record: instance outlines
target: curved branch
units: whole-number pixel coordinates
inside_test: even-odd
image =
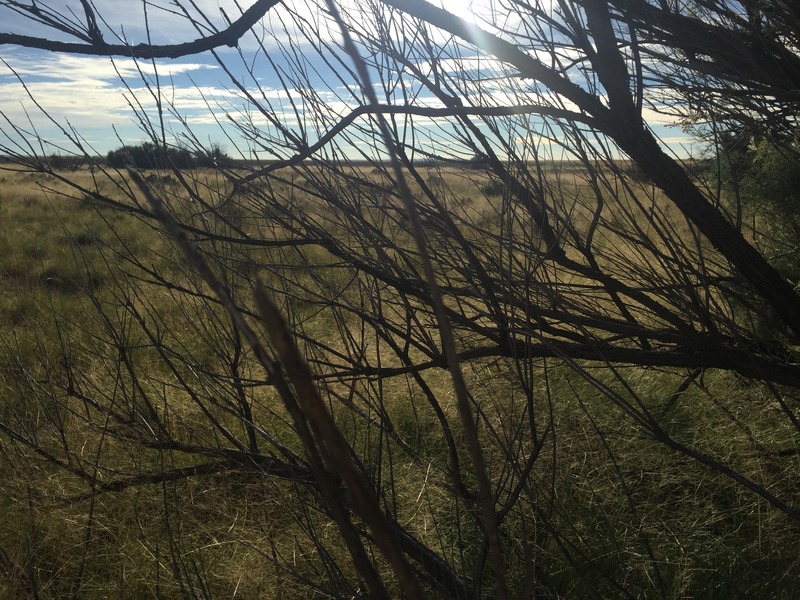
[[[66,498],[62,504],[67,505],[88,499],[98,494],[123,492],[129,488],[173,482],[219,473],[226,473],[244,470],[256,470],[260,473],[274,477],[302,483],[309,483],[312,479],[308,470],[280,461],[272,457],[256,455],[249,455],[247,461],[235,458],[171,469],[150,473],[141,473],[126,478],[105,482],[97,482],[90,491]]]
[[[393,7],[475,45],[479,49],[518,68],[521,76],[536,79],[592,116],[600,123],[599,131],[614,141],[651,179],[727,260],[742,273],[753,287],[774,309],[796,335],[800,335],[800,298],[793,288],[702,194],[681,166],[664,152],[656,138],[641,119],[631,118],[632,102],[629,97],[620,104],[619,100],[629,94],[627,78],[623,80],[624,59],[618,49],[614,54],[614,36],[609,14],[603,3],[593,0],[582,3],[600,12],[590,12],[589,26],[594,37],[604,37],[606,52],[591,64],[605,85],[611,83],[609,94],[618,100],[607,107],[600,98],[563,77],[542,62],[519,49],[516,45],[501,38],[423,0],[382,0],[383,4]]]
[[[500,37],[424,0],[382,0],[383,4],[397,9],[413,17],[430,24],[462,39],[518,69],[520,77],[539,81],[551,90],[574,103],[583,111],[597,118],[602,118],[608,113],[608,109],[597,96],[590,93],[557,72],[533,56],[524,52],[516,45]]]
[[[516,358],[523,356],[529,359],[540,358],[553,358],[574,361],[586,361],[595,365],[612,364],[622,364],[645,367],[656,367],[702,369],[717,369],[735,372],[744,377],[794,387],[800,387],[800,368],[795,364],[787,362],[782,363],[771,357],[743,348],[710,347],[706,350],[679,348],[650,350],[599,343],[582,344],[550,340],[538,342],[519,342],[511,346],[498,344],[482,346],[459,353],[459,360],[464,363],[474,360],[503,357]],[[319,376],[315,379],[344,379],[354,377],[379,377],[386,378],[421,372],[436,368],[443,369],[447,366],[445,357],[438,357],[420,363],[395,367],[372,367],[366,366],[348,371],[341,371],[331,376]]]
[[[639,0],[615,0],[611,3],[622,13],[632,20],[641,31],[650,37],[649,44],[663,45],[692,57],[691,68],[707,75],[751,88],[762,86],[771,95],[794,102],[800,100],[797,82],[800,78],[800,57],[789,45],[760,32],[733,27],[727,28],[713,22],[704,21],[691,14],[683,14]],[[700,60],[697,56],[708,56],[709,60]],[[668,59],[675,60],[674,52]]]
[[[108,44],[99,39],[94,39],[91,44],[51,40],[40,37],[9,33],[0,33],[0,45],[16,45],[56,52],[90,55],[131,57],[140,59],[173,58],[196,54],[224,46],[235,47],[243,36],[272,8],[278,4],[280,0],[258,0],[239,17],[225,29],[209,36],[196,39],[189,42],[173,44]]]
[[[359,117],[376,114],[419,116],[433,118],[440,118],[465,115],[486,116],[537,115],[544,117],[580,122],[592,126],[600,125],[593,118],[585,114],[559,108],[535,104],[523,104],[511,106],[478,106],[432,107],[406,105],[364,104],[357,107],[342,117],[324,134],[315,142],[288,159],[273,162],[238,179],[234,183],[238,185],[257,179],[269,173],[301,164],[305,160],[310,158],[345,130]]]

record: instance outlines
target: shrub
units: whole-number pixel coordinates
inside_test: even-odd
[[[800,214],[800,148],[797,139],[776,140],[750,134],[745,131],[733,133],[729,132],[721,136],[720,142],[722,155],[722,177],[729,183],[737,186],[743,201],[748,204],[771,211],[777,211],[780,215],[792,217]]]
[[[133,146],[126,146],[110,151],[106,158],[107,165],[114,168],[123,168],[130,165],[140,169],[181,169],[203,167],[216,167],[222,162],[229,160],[221,146],[213,143],[209,150],[191,150],[182,146],[175,147],[169,146],[163,147],[147,141]]]
[[[501,196],[503,195],[505,189],[505,185],[501,181],[495,180],[491,180],[482,187],[481,190],[486,197]]]
[[[79,169],[84,165],[85,159],[84,155],[73,155],[51,154],[46,160],[52,170],[57,171],[75,171]]]

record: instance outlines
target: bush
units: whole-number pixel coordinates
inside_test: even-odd
[[[747,181],[750,194],[761,203],[769,206],[788,216],[796,216],[800,211],[800,160],[798,156],[798,149],[792,144],[786,147],[779,147],[766,140],[762,140],[749,152],[752,157]]]
[[[777,212],[780,216],[794,217],[800,214],[800,147],[796,139],[776,140],[750,135],[746,132],[725,133],[721,139],[723,158],[723,178],[738,187],[742,200],[747,204]]]
[[[106,158],[107,165],[114,168],[123,168],[127,166],[133,166],[139,169],[180,169],[204,167],[214,168],[229,159],[220,145],[213,144],[209,150],[193,151],[184,147],[162,147],[147,141],[134,146],[125,146],[109,152]]]
[[[54,154],[47,157],[47,162],[50,168],[55,171],[75,171],[80,169],[84,164],[86,158],[82,155],[70,155]]]
[[[496,180],[491,180],[482,187],[481,190],[486,197],[501,196],[504,194],[505,186],[503,182]]]
[[[756,236],[768,259],[770,265],[795,286],[800,285],[800,147],[797,138],[772,139],[746,131],[724,133],[720,139],[722,180],[736,188],[742,208],[753,214],[759,213]],[[783,339],[788,333],[778,314],[758,297],[738,276],[734,276],[739,302],[748,307],[754,321],[753,325],[761,339],[768,340]],[[790,336],[792,343],[799,342],[794,336]]]
[[[207,150],[196,151],[193,155],[196,167],[203,167],[212,168],[217,167],[231,159],[229,158],[225,152],[223,147],[218,144],[212,144],[210,148]]]

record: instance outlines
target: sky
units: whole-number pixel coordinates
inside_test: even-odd
[[[335,70],[346,75],[338,80],[320,55],[308,45],[336,37],[337,32],[322,32],[318,38],[303,39],[319,16],[302,1],[297,15],[306,22],[299,26],[291,21],[280,6],[270,11],[268,19],[279,34],[260,32],[267,53],[258,53],[256,37],[248,34],[241,42],[241,57],[235,49],[220,49],[220,55],[246,90],[238,90],[213,56],[207,53],[156,63],[126,59],[50,53],[8,45],[0,47],[0,111],[5,122],[0,122],[0,130],[7,135],[4,145],[43,138],[50,142],[44,153],[75,151],[65,131],[93,153],[104,154],[124,143],[139,143],[149,136],[142,126],[142,114],[155,124],[164,123],[168,139],[182,138],[189,127],[201,144],[220,143],[232,154],[247,158],[272,152],[267,141],[277,133],[270,119],[271,115],[292,130],[303,116],[292,109],[311,98],[324,102],[331,115],[329,124],[354,106],[354,83],[342,66]],[[137,0],[95,0],[95,5],[105,21],[106,39],[113,42],[113,34],[134,44],[147,41],[143,3]],[[181,42],[198,37],[185,18],[151,8],[147,18],[152,39],[158,43]],[[673,151],[684,156],[691,150],[691,140],[663,116],[651,112],[647,117],[652,128]],[[292,56],[286,57],[279,50],[290,38],[296,41],[303,58],[294,60],[309,74],[306,82],[280,82],[276,74],[282,69],[290,71]],[[0,6],[0,30],[29,35],[42,34],[42,27]],[[195,5],[219,27],[224,27],[224,15],[238,15],[233,0],[194,0]],[[473,20],[484,14],[478,2],[445,0],[441,4],[450,11]],[[430,120],[416,119],[419,138],[437,139],[452,149],[453,141],[445,138]],[[261,143],[244,142],[239,127],[248,122],[266,132]],[[61,0],[47,3],[67,16],[70,9],[77,12],[81,4],[75,0]],[[259,114],[245,96],[248,92],[257,95],[269,114]],[[437,105],[431,96],[423,94],[415,98],[418,104]],[[163,112],[159,115],[154,90],[160,85]],[[496,102],[513,101],[496,88]],[[47,37],[69,39],[50,30]],[[309,129],[324,133],[325,123]]]

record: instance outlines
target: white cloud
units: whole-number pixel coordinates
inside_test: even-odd
[[[11,68],[23,79],[28,78],[58,80],[73,80],[85,82],[118,81],[120,77],[127,78],[140,78],[140,72],[146,75],[153,75],[157,72],[162,76],[170,76],[202,69],[217,68],[213,65],[198,63],[178,63],[174,62],[158,64],[155,69],[151,62],[143,61],[137,62],[132,59],[118,58],[112,60],[105,57],[82,56],[65,54],[16,51],[4,57],[8,65],[0,63],[0,77],[13,75]]]
[[[185,109],[206,108],[197,90],[187,81],[182,84],[186,87],[174,87],[174,77],[216,67],[196,62],[179,63],[171,62],[155,67],[146,61],[138,64],[130,59],[117,59],[113,61],[106,58],[32,52],[16,52],[5,57],[7,65],[0,63],[0,92],[3,98],[3,112],[11,119],[27,119],[26,114],[33,118],[35,124],[44,123],[48,120],[38,112],[34,102],[55,119],[63,124],[67,120],[75,127],[98,127],[118,124],[121,119],[129,119],[131,115],[128,99],[132,93],[145,107],[155,105],[155,101],[142,82],[142,74],[152,81],[157,70],[161,78],[163,100],[185,102]],[[205,87],[200,90],[208,96],[220,96],[230,93],[222,88]],[[121,78],[129,83],[130,92],[124,93]],[[25,82],[24,86],[18,81],[17,76]]]
[[[38,113],[28,93],[61,125],[68,123],[79,130],[107,131],[111,144],[115,143],[110,127],[128,126],[136,118],[131,106],[154,118],[157,102],[144,82],[154,82],[156,71],[160,77],[162,100],[192,127],[214,125],[230,116],[236,124],[248,122],[257,127],[270,127],[270,121],[256,110],[241,93],[210,80],[227,77],[217,65],[203,63],[201,57],[187,58],[183,61],[161,61],[155,69],[150,62],[34,52],[0,47],[0,54],[26,83],[27,91],[15,78],[10,68],[0,63],[0,92],[3,102],[0,108],[13,123],[27,123],[29,118],[37,128],[52,128],[46,117]],[[573,106],[540,87],[534,81],[503,78],[508,66],[493,58],[464,57],[460,59],[442,59],[436,67],[441,71],[457,77],[467,71],[486,80],[464,86],[472,103],[482,106],[515,106],[539,103],[574,110]],[[264,104],[270,103],[276,117],[287,127],[304,126],[322,131],[331,126],[337,116],[344,116],[356,107],[347,88],[307,90],[316,94],[327,113],[324,120],[298,91],[269,88],[271,68],[262,59],[263,71],[256,71],[264,87],[253,94]],[[186,28],[184,19],[166,15],[154,21],[154,41],[164,41],[170,36],[181,41],[197,37],[197,32]],[[120,2],[94,0],[111,25],[127,21],[126,31],[135,31],[141,24],[141,14],[123,10]],[[472,3],[459,0],[442,0],[443,7],[475,22],[488,14],[490,0]],[[646,120],[653,126],[673,125],[676,120],[649,108],[644,110]],[[314,24],[325,20],[314,8],[314,3],[296,2],[299,11]],[[195,0],[198,6],[219,22],[218,0]],[[414,117],[414,128],[432,128],[442,123],[441,119]],[[437,100],[423,95],[414,97],[417,106],[442,106]],[[287,10],[278,6],[267,16],[280,28],[278,17]],[[231,0],[222,0],[227,12],[234,19],[238,13]],[[310,53],[302,57],[311,74],[316,65]],[[290,35],[294,26],[289,18],[282,35]],[[424,74],[430,72],[430,64],[421,61],[418,65]],[[403,91],[421,90],[417,82]],[[351,7],[358,7],[354,0],[347,0]],[[163,6],[169,6],[168,0],[159,0]],[[131,87],[126,91],[120,78]]]

